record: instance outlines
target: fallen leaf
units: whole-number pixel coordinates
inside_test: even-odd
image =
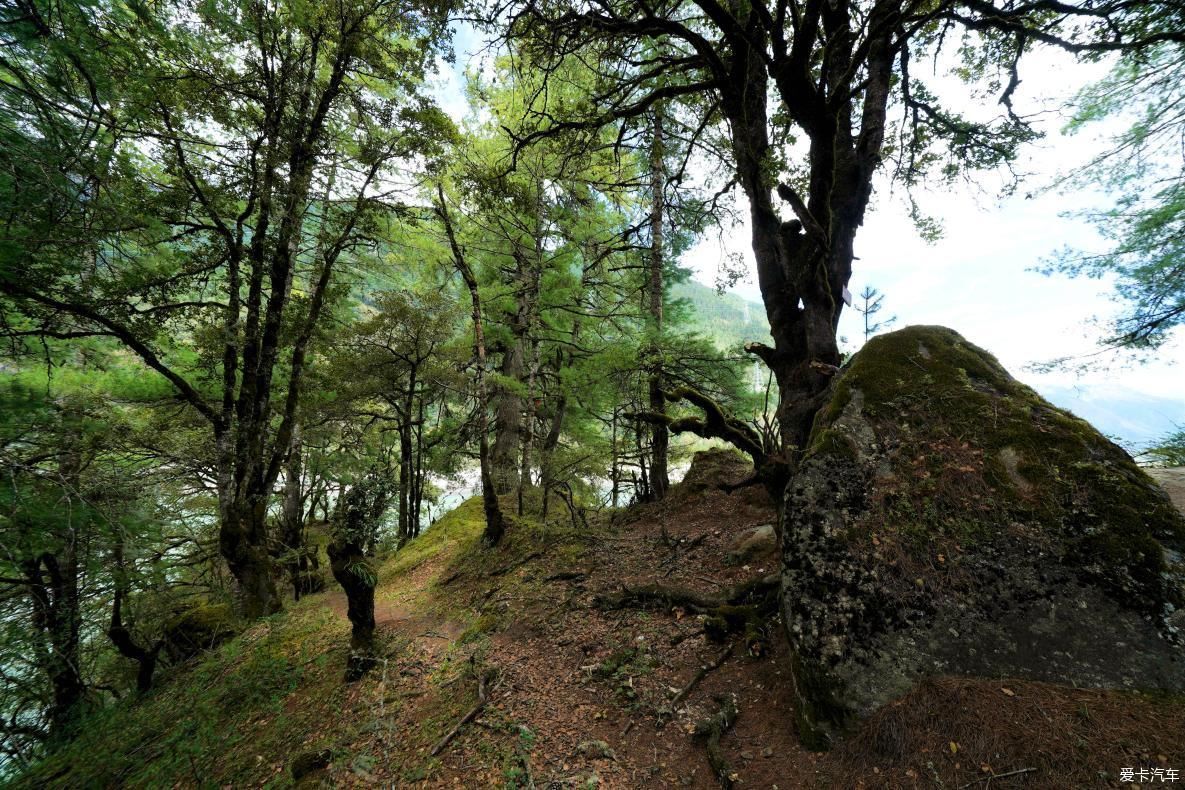
[[[1013,697],[1015,696],[1015,693],[1010,689],[1006,687],[1002,687],[1001,690],[1006,696]]]
[[[952,754],[957,754],[959,746],[958,746],[957,742],[952,741],[949,743],[949,747]]]

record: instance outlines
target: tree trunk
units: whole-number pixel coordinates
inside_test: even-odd
[[[47,712],[50,725],[50,739],[56,741],[68,740],[75,735],[80,713],[80,707],[85,695],[85,684],[80,672],[79,637],[81,626],[78,591],[77,567],[73,546],[68,546],[57,555],[48,552],[21,564],[32,601],[32,618],[34,626],[43,636],[47,648],[42,655],[51,690],[51,701]]]
[[[352,682],[359,680],[375,665],[375,642],[374,593],[375,579],[365,558],[363,541],[356,536],[336,536],[328,548],[332,574],[347,596],[347,615],[352,627],[350,644],[351,654],[347,663],[346,680]]]
[[[652,413],[665,414],[666,404],[663,394],[663,373],[661,339],[663,324],[663,301],[664,293],[663,270],[664,262],[663,241],[665,169],[664,160],[663,116],[660,103],[655,109],[652,122],[652,135],[650,156],[651,180],[651,245],[648,266],[647,297],[652,339],[648,352],[650,363],[648,382],[649,406]],[[668,463],[669,429],[663,421],[651,423],[651,458],[649,484],[649,500],[658,501],[665,497],[669,486]]]
[[[618,430],[618,408],[614,407],[611,419],[611,464],[610,471],[611,493],[611,506],[617,509],[619,498],[619,453]]]
[[[267,547],[266,496],[258,494],[236,496],[235,492],[219,491],[221,512],[219,536],[220,551],[236,583],[236,592],[241,615],[246,619],[251,620],[277,613],[282,607],[273,575],[273,564]]]
[[[31,596],[33,625],[43,635],[47,649],[42,655],[51,690],[51,702],[48,709],[51,739],[59,742],[75,736],[86,689],[81,673],[80,650],[81,619],[77,546],[78,526],[71,523],[57,536],[59,544],[53,552],[48,551],[21,563]],[[59,473],[65,484],[65,495],[73,498],[79,490],[82,461],[79,448],[72,439],[60,456]]]
[[[542,520],[546,522],[549,510],[549,502],[551,493],[555,485],[555,475],[553,455],[558,444],[562,429],[566,408],[566,396],[561,389],[556,401],[555,412],[548,433],[545,438],[541,450]]]
[[[122,617],[122,606],[125,595],[125,581],[117,577],[111,619],[107,634],[112,643],[121,655],[137,662],[137,690],[143,694],[151,689],[154,674],[160,652],[164,645],[164,640],[160,638],[152,648],[146,648],[136,643],[130,629],[124,623]],[[121,576],[124,572],[123,563],[123,547],[121,542],[116,544],[115,555],[115,572]]]
[[[502,495],[513,493],[518,485],[519,475],[518,454],[521,442],[521,429],[523,414],[523,399],[516,391],[506,387],[498,387],[496,391],[496,402],[494,423],[495,437],[491,458],[491,471],[496,493]],[[506,381],[521,382],[524,374],[524,359],[523,338],[519,329],[522,310],[521,303],[524,297],[520,294],[520,316],[515,319],[513,325],[515,337],[504,354],[500,374]]]
[[[299,600],[302,594],[308,592],[306,572],[308,564],[304,542],[302,459],[303,450],[300,427],[298,423],[293,429],[285,471],[284,496],[281,511],[282,547],[287,558],[285,562],[292,586],[295,600]]]
[[[399,480],[399,500],[398,545],[401,549],[413,535],[412,523],[413,477],[414,452],[413,446],[415,391],[417,386],[416,372],[413,366],[410,375],[409,382],[400,416],[399,429],[400,455]]]
[[[444,225],[456,267],[465,282],[471,297],[475,355],[477,363],[476,379],[478,399],[479,458],[481,474],[483,505],[486,523],[482,541],[488,546],[496,546],[501,540],[505,531],[505,522],[494,486],[490,460],[487,386],[485,378],[486,352],[480,297],[476,279],[457,242],[445,202],[442,187],[438,186],[438,201],[437,212]]]
[[[524,512],[524,491],[531,483],[532,452],[534,440],[534,427],[537,415],[536,400],[537,396],[535,391],[540,361],[539,360],[540,347],[538,343],[531,341],[532,352],[527,379],[527,388],[526,411],[524,416],[522,440],[520,472],[517,489],[517,512],[520,517]]]
[[[412,537],[420,535],[421,512],[426,471],[423,461],[424,443],[423,432],[425,420],[426,405],[425,400],[422,396],[419,405],[415,436],[415,463],[413,469],[413,491],[411,499],[411,521],[410,526]]]
[[[638,468],[638,481],[635,485],[635,497],[637,502],[651,501],[653,499],[648,471],[647,454],[643,446],[643,436],[646,432],[643,421],[636,420],[633,425],[633,430]]]

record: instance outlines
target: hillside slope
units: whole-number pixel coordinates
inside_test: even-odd
[[[743,787],[959,786],[997,776],[991,786],[1112,786],[1123,767],[1185,767],[1185,703],[1120,693],[1076,690],[1027,682],[937,679],[885,708],[834,752],[807,753],[795,740],[793,685],[780,625],[753,620],[762,604],[716,607],[728,592],[765,578],[775,561],[760,538],[736,554],[736,544],[773,518],[773,509],[756,488],[725,495],[714,484],[746,473],[734,455],[702,454],[668,502],[611,514],[587,529],[517,520],[504,545],[493,551],[480,548],[481,510],[478,500],[465,502],[383,566],[376,613],[386,652],[386,664],[358,684],[341,683],[348,629],[340,593],[310,596],[173,676],[146,700],[114,708],[91,723],[83,737],[17,783],[29,787],[154,786],[705,787],[731,782]],[[695,727],[721,710],[723,699],[735,703],[736,721],[720,738],[714,766]],[[478,678],[485,678],[489,703],[457,729],[478,698]],[[434,747],[455,730],[456,736],[433,757]]]

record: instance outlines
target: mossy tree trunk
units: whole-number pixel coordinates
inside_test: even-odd
[[[312,591],[308,574],[310,562],[304,536],[303,479],[303,446],[300,425],[294,425],[288,458],[285,464],[285,475],[281,515],[281,539],[285,566],[293,589],[294,599],[299,600],[302,595]]]
[[[391,483],[389,470],[382,469],[372,471],[342,494],[331,522],[331,539],[328,550],[332,574],[347,596],[347,616],[351,624],[351,653],[347,664],[346,681],[353,682],[364,676],[377,662],[375,640],[374,589],[377,583],[377,573],[367,557],[367,548],[373,544],[375,535],[388,506]]]
[[[360,679],[376,664],[374,601],[375,575],[366,558],[361,543],[355,540],[342,539],[331,542],[328,549],[332,573],[335,579],[342,587],[347,599],[347,616],[351,624],[350,655],[347,665],[346,680],[352,682]]]

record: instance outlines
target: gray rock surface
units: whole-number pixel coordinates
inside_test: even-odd
[[[765,524],[745,531],[740,535],[727,555],[728,561],[733,564],[741,564],[755,558],[762,557],[775,552],[778,546],[776,530],[774,524]]]
[[[794,652],[801,730],[806,742],[825,747],[834,729],[904,693],[925,676],[936,674],[1028,678],[1081,686],[1183,690],[1185,686],[1185,523],[1161,489],[1121,450],[1085,422],[1054,407],[1011,377],[994,358],[947,328],[911,327],[871,340],[833,384],[830,403],[819,414],[800,470],[787,489],[781,608]]]

